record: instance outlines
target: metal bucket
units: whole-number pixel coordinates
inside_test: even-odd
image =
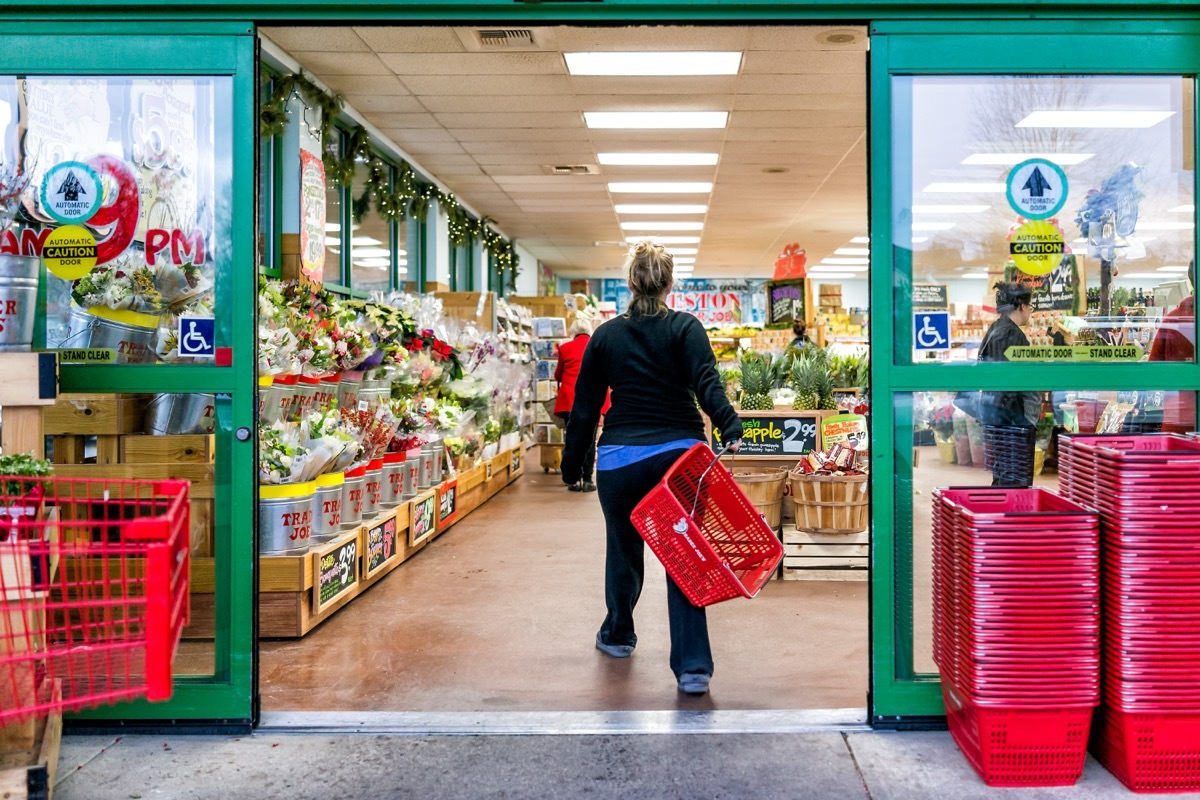
[[[259,554],[298,554],[306,551],[310,543],[313,527],[315,483],[259,486]]]
[[[389,453],[384,456],[383,475],[383,493],[381,504],[383,508],[392,508],[401,503],[404,497],[405,454],[401,453]]]
[[[366,408],[373,409],[378,408],[381,403],[390,398],[390,384],[387,384],[382,381],[370,380],[372,381],[364,381],[358,392],[357,400],[359,404],[366,402]]]
[[[320,385],[319,379],[302,375],[296,385],[288,418],[302,420],[313,410],[315,398]]]
[[[383,493],[383,458],[370,461],[365,474],[363,513],[364,518],[370,519],[375,517],[381,508]]]
[[[432,470],[431,483],[435,485],[442,483],[443,477],[444,443],[439,439],[429,443],[427,447],[432,456]]]
[[[337,400],[341,374],[333,374],[321,377],[320,382],[314,393],[313,405],[311,410],[316,411],[326,410],[332,407]]]
[[[268,412],[269,422],[286,421],[290,414],[296,389],[297,375],[276,375],[272,384],[268,404],[270,410]]]
[[[427,449],[423,448],[420,452],[420,467],[418,475],[418,489],[422,490],[430,488],[433,484],[432,482],[433,470],[433,457],[431,452]]]
[[[147,405],[145,416],[145,433],[152,435],[204,434],[214,433],[216,420],[214,394],[190,393],[156,394]]]
[[[273,377],[268,375],[258,377],[258,417],[260,421],[268,423],[273,422],[268,417],[268,403],[270,398],[272,385],[274,381]]]
[[[323,543],[335,538],[341,530],[344,474],[338,472],[321,475],[317,479],[313,505],[314,513],[314,522],[311,540],[314,544]]]
[[[361,373],[343,373],[338,386],[338,403],[339,407],[353,410],[357,408],[358,398],[362,382],[360,377]]]
[[[35,256],[0,255],[0,352],[22,352],[31,350],[34,329],[39,273],[40,259]]]
[[[403,482],[403,491],[405,499],[413,497],[418,493],[418,485],[420,480],[421,462],[419,449],[413,449],[406,452],[406,459],[404,463]]]
[[[113,364],[132,364],[155,363],[157,359],[155,349],[157,337],[157,324],[151,325],[131,324],[90,313],[78,307],[72,306],[69,317],[69,336],[58,346],[74,348],[111,348],[114,353]],[[130,317],[144,318],[148,321],[155,318],[151,316],[134,312],[110,312],[124,314]]]
[[[365,464],[345,473],[343,488],[342,515],[342,530],[358,527],[361,523],[363,516],[365,488]]]

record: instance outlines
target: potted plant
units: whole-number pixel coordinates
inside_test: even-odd
[[[930,421],[930,425],[934,432],[940,460],[945,464],[953,464],[956,460],[956,452],[954,442],[954,416],[955,410],[952,405],[947,404],[934,411]]]
[[[41,519],[46,491],[42,479],[50,474],[51,465],[48,460],[35,458],[32,454],[17,453],[0,455],[0,486],[4,495],[0,498],[0,516],[6,524],[0,524],[0,541],[15,538],[19,523]]]

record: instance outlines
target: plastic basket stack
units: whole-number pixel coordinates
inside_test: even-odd
[[[1063,490],[1077,501],[1100,509],[1104,576],[1103,700],[1092,734],[1092,754],[1132,791],[1176,792],[1200,790],[1200,440],[1161,434],[1134,436],[1071,436],[1059,450]]]
[[[1097,514],[1043,489],[936,489],[933,512],[934,659],[939,666],[950,731],[966,757],[985,782],[993,786],[1046,786],[1074,784],[1082,774],[1092,713],[1099,700],[1099,550]]]
[[[986,469],[995,471],[997,460],[1002,464],[1001,474],[996,476],[1008,486],[1027,485],[1033,473],[1034,463],[1034,429],[1030,427],[1000,426],[983,426],[985,459],[984,464]]]

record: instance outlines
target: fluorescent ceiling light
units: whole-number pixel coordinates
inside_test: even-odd
[[[1093,153],[977,153],[969,156],[962,161],[962,165],[1001,166],[1013,166],[1024,161],[1032,159],[1041,159],[1048,160],[1061,166],[1069,166],[1076,165],[1093,157]]]
[[[712,166],[718,163],[718,153],[675,153],[599,153],[597,157],[600,164],[608,166]]]
[[[1190,230],[1194,228],[1194,221],[1143,221],[1137,223],[1138,230]]]
[[[1068,110],[1066,111],[1036,111],[1031,113],[1014,126],[1020,128],[1038,127],[1045,128],[1149,128],[1174,115],[1175,111],[1101,110]]]
[[[825,272],[814,272],[811,273],[825,279],[850,279],[858,277],[855,273],[849,272]]]
[[[826,265],[840,266],[855,265],[868,265],[870,262],[869,258],[863,257],[827,257],[822,259],[821,264]]]
[[[989,278],[989,273],[966,273],[960,276],[962,279],[977,280],[985,280]]]
[[[324,237],[324,243],[326,247],[336,247],[340,246],[341,242],[340,238],[332,237]]]
[[[353,263],[365,267],[386,267],[390,265],[390,259],[383,257],[373,257],[371,258],[357,258],[353,260]]]
[[[1185,204],[1169,209],[1169,212],[1180,213],[1195,213],[1195,204]]]
[[[722,111],[619,111],[617,112],[584,112],[586,127],[593,129],[718,129],[725,128],[728,120],[728,112]]]
[[[849,272],[853,273],[869,271],[869,266],[865,265],[834,265],[821,263],[813,266],[808,270],[814,274],[823,275],[830,271],[837,272]]]
[[[1163,280],[1167,277],[1156,273],[1146,272],[1137,272],[1135,273],[1122,273],[1117,276],[1118,279],[1140,279],[1144,280],[1153,279]]]
[[[849,241],[855,244],[867,244],[871,241],[869,236],[858,236],[853,238]]]
[[[912,213],[917,214],[921,213],[940,214],[953,214],[957,213],[970,214],[981,213],[991,208],[989,205],[913,205],[911,208]]]
[[[608,188],[611,193],[644,193],[667,194],[702,194],[712,192],[713,183],[709,182],[614,182],[608,184]]]
[[[694,268],[695,258],[689,258],[687,259],[675,259],[674,263],[677,268],[684,268],[689,269]]]
[[[404,249],[398,249],[397,253],[398,253],[399,256],[406,256],[408,252]]]
[[[340,232],[341,228],[340,224],[335,222],[327,222],[324,226],[324,231],[333,233]]]
[[[935,182],[927,185],[922,191],[926,193],[1004,193],[1007,186],[1003,183],[977,182]]]
[[[575,52],[563,54],[569,73],[575,76],[684,76],[707,75],[737,75],[740,68],[743,53],[735,51],[678,51],[674,52]]]
[[[674,256],[695,255],[698,253],[698,248],[685,248],[672,247],[666,248],[667,252]]]
[[[384,244],[380,240],[367,236],[353,236],[350,241],[352,245],[379,245]]]
[[[850,256],[869,256],[870,252],[869,248],[837,248],[834,252],[835,255]]]
[[[704,222],[694,221],[646,222],[641,221],[634,222],[623,222],[619,224],[623,230],[638,231],[694,231],[703,230]]]
[[[654,242],[660,244],[697,244],[701,241],[699,236],[650,236],[643,235],[639,236],[629,236],[625,238],[628,243],[635,243],[649,239]]]
[[[707,205],[701,204],[615,204],[615,210],[617,214],[703,214],[707,212]]]
[[[390,253],[385,248],[369,247],[352,251],[352,257],[355,258],[363,257],[367,258],[372,257],[390,257]]]
[[[941,231],[948,230],[955,227],[956,223],[952,222],[920,222],[914,221],[910,228],[915,231]]]
[[[1183,266],[1166,266],[1158,268],[1157,271],[1161,272],[1178,273],[1186,273],[1190,268],[1185,265]]]
[[[912,237],[910,241],[912,244],[923,243],[929,241],[929,237]]]

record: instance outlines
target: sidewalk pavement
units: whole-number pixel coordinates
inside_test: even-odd
[[[204,736],[64,737],[55,800],[232,800],[267,798],[306,800],[417,798],[424,800],[474,800],[534,798],[774,799],[898,800],[902,798],[944,798],[948,800],[1055,798],[1086,800],[1134,796],[1090,757],[1081,781],[1073,787],[1046,789],[995,789],[985,786],[961,756],[948,733],[873,733],[404,736],[351,734],[307,735],[268,732],[240,738]]]

